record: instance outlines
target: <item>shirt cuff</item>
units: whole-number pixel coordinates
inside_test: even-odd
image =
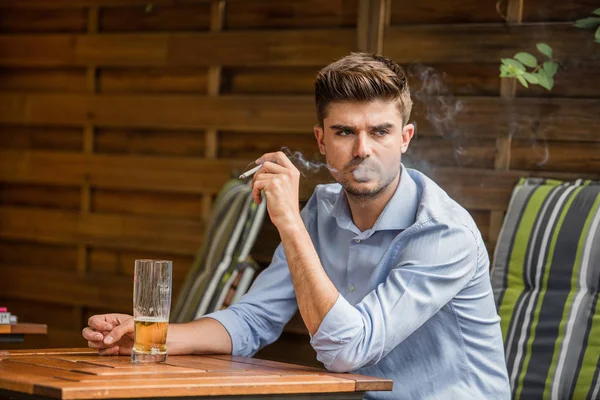
[[[354,307],[340,294],[332,307],[324,318],[315,334],[310,337],[310,343],[317,353],[318,359],[326,365],[330,365],[334,360],[338,353],[342,350],[343,346],[349,342],[357,336],[361,330],[362,324],[362,317],[359,311]]]
[[[231,309],[227,309],[221,310],[202,316],[201,318],[211,318],[221,323],[228,332],[231,339],[232,347],[232,355],[245,355],[245,350],[249,342],[249,338],[246,336],[250,329],[245,329],[242,323],[243,320]]]

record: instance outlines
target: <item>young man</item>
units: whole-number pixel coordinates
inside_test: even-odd
[[[488,256],[479,231],[469,214],[426,176],[401,165],[401,155],[407,150],[415,128],[408,122],[412,103],[405,75],[400,66],[385,58],[356,52],[326,67],[318,74],[315,84],[318,124],[314,129],[318,145],[337,184],[319,185],[301,213],[298,204],[299,172],[283,153],[267,153],[255,161],[262,166],[252,179],[254,201],[261,202],[261,190],[265,193],[269,215],[283,241],[276,251],[271,265],[259,275],[250,290],[237,304],[192,322],[169,327],[168,346],[170,354],[201,353],[223,353],[250,356],[279,337],[284,326],[298,309],[311,335],[310,341],[324,367],[336,372],[354,372],[394,379],[394,391],[368,393],[369,399],[509,399],[510,395],[501,332],[490,283]],[[92,317],[83,333],[90,346],[101,349],[102,354],[127,354],[131,351],[133,324],[130,316],[112,314]]]

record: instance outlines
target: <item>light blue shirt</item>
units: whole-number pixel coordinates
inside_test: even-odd
[[[454,201],[435,183],[419,171],[403,168],[397,190],[372,228],[362,232],[353,223],[345,194],[339,184],[319,185],[302,212],[303,220],[327,274],[341,294],[310,341],[319,359],[329,371],[357,373],[394,379],[393,392],[367,392],[366,399],[511,399],[498,314],[494,303],[489,274],[489,259],[480,233],[469,213]],[[275,252],[271,265],[258,276],[247,294],[230,308],[207,315],[222,323],[231,336],[234,355],[251,356],[263,347],[275,341],[298,308],[293,285],[281,244]]]

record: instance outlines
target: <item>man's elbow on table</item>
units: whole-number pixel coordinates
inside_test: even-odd
[[[365,366],[377,363],[382,358],[382,348],[371,341],[367,340],[363,332],[357,330],[350,336],[343,338],[327,338],[327,340],[312,338],[311,343],[317,354],[317,360],[321,362],[328,371],[339,373],[343,373],[355,371]]]
[[[370,315],[365,315],[351,305],[340,295],[334,305],[327,314],[315,334],[311,336],[310,344],[317,353],[317,359],[329,370],[333,372],[347,372],[354,371],[364,366],[374,364],[382,358],[384,350],[384,337],[383,332],[374,330]]]
[[[355,363],[350,360],[346,359],[342,357],[338,358],[336,356],[332,361],[328,363],[324,363],[325,368],[330,372],[341,373],[348,373],[357,370],[361,366],[355,366]]]
[[[322,362],[326,369],[329,371],[337,373],[346,373],[355,371],[365,366],[374,364],[378,361],[380,357],[372,357],[369,352],[362,357],[356,354],[359,350],[347,348],[346,347],[333,356],[330,354],[324,354],[324,352],[317,352],[317,359]]]

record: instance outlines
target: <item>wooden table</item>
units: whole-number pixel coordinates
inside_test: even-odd
[[[47,334],[47,324],[19,323],[16,324],[0,324],[0,342],[23,342],[25,334]]]
[[[392,380],[349,374],[337,374],[321,369],[250,358],[224,355],[186,356],[169,356],[166,363],[154,364],[132,364],[129,356],[100,356],[93,349],[46,349],[42,350],[20,350],[0,352],[0,398],[21,399],[39,399],[44,398],[69,399],[146,398],[167,398],[184,397],[199,399],[234,399],[247,400],[270,399],[293,399],[297,400],[320,399],[340,400],[353,399],[362,399],[365,391],[392,390]]]

